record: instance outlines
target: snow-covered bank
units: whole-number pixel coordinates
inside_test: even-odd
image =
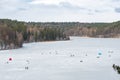
[[[69,41],[64,41],[46,42],[42,42],[34,43],[24,44],[24,47],[19,49],[13,50],[0,51],[0,80],[120,80],[120,75],[119,75],[113,70],[112,66],[113,64],[117,64],[120,65],[120,39],[109,39],[91,38],[87,38],[71,37],[71,40]],[[7,60],[10,58],[14,59],[11,61]],[[25,67],[28,67],[28,69],[25,69]]]

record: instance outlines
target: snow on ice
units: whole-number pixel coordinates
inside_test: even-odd
[[[24,44],[23,48],[11,50],[0,51],[0,80],[120,80],[120,75],[115,72],[112,67],[113,63],[114,64],[120,65],[120,39],[116,39],[108,38],[107,39],[101,38],[85,38],[75,37],[71,37],[71,40],[69,41],[64,41],[46,42],[28,43]]]

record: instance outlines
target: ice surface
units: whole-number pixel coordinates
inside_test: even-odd
[[[24,47],[19,49],[10,50],[0,51],[0,80],[120,80],[120,75],[119,75],[113,70],[112,65],[115,64],[120,65],[120,39],[116,39],[108,38],[107,39],[101,38],[85,38],[75,37],[71,37],[71,40],[69,41],[64,41],[46,42],[30,43],[24,44]],[[9,61],[9,58],[12,58],[12,61]],[[98,54],[101,53],[101,55]],[[27,66],[27,70],[26,68]]]

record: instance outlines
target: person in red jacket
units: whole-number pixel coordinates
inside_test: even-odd
[[[9,58],[9,61],[12,61],[12,58]]]

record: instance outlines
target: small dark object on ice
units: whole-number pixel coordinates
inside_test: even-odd
[[[111,55],[108,56],[111,57]]]
[[[29,68],[30,67],[26,66],[25,69],[28,70]]]
[[[114,63],[112,67],[114,68],[112,69],[115,69],[116,65]]]
[[[51,54],[51,52],[48,53]]]
[[[8,60],[6,63],[7,64],[9,64]]]
[[[83,60],[80,60],[80,62],[83,62]]]
[[[12,61],[12,58],[9,58],[9,61]]]
[[[98,55],[97,58],[100,58]]]
[[[115,71],[117,71],[118,74],[120,74],[120,66],[113,64],[113,66],[112,66]]]
[[[115,52],[111,50],[109,51],[107,52],[109,53],[113,53]]]
[[[55,51],[56,54],[59,54],[57,53],[59,52]]]
[[[28,60],[25,61],[29,64],[31,62]]]
[[[70,57],[74,57],[76,55],[72,54],[71,53]]]

